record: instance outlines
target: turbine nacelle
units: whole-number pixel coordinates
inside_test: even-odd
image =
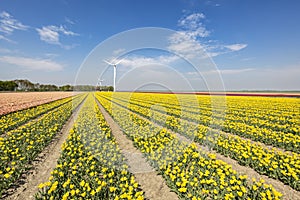
[[[106,60],[102,60],[109,65],[115,66],[116,68],[116,65],[120,63],[122,60],[118,60],[118,61],[113,63]]]

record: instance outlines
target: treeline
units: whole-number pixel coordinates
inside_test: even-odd
[[[103,91],[113,91],[113,87],[111,86],[102,86],[82,85],[78,85],[74,86],[70,85],[57,86],[52,84],[45,84],[33,83],[27,80],[14,80],[12,81],[0,81],[0,91],[96,91],[94,90]]]
[[[18,85],[13,81],[0,81],[0,91],[14,91],[15,89]]]

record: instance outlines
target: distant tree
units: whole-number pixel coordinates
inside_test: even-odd
[[[0,91],[12,91],[16,90],[21,91],[74,91],[102,91],[113,91],[113,86],[103,86],[83,85],[78,85],[74,86],[70,85],[64,85],[59,87],[55,85],[51,84],[45,84],[33,83],[28,80],[16,80],[12,81],[0,81]]]
[[[40,85],[41,84],[38,83],[34,84],[34,89],[35,91],[39,91],[40,89]]]
[[[69,85],[63,85],[65,86],[60,86],[59,89],[61,91],[72,91],[73,90],[73,86]]]
[[[40,85],[40,91],[58,91],[59,90],[57,86],[55,85],[49,85],[51,84],[43,85],[44,84]]]
[[[108,91],[114,91],[114,87],[112,86],[108,86]]]
[[[16,89],[18,85],[13,81],[0,81],[0,91],[15,91],[15,89]]]

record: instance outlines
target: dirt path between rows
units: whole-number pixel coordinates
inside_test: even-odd
[[[176,193],[170,191],[170,188],[166,184],[162,176],[157,174],[157,172],[150,165],[143,156],[139,150],[135,148],[132,141],[126,137],[126,136],[121,130],[119,126],[113,119],[106,111],[98,101],[96,100],[103,115],[105,119],[109,125],[116,140],[121,150],[122,154],[126,157],[127,161],[127,165],[129,166],[129,171],[133,173],[135,177],[137,182],[140,184],[141,188],[145,193],[145,197],[148,199],[163,200],[174,200],[178,199]]]
[[[51,171],[56,167],[57,161],[61,153],[61,147],[67,138],[76,118],[77,118],[79,111],[85,100],[85,98],[80,104],[73,112],[73,113],[69,119],[65,124],[60,132],[55,137],[52,141],[38,156],[35,160],[33,165],[33,169],[28,172],[21,182],[24,183],[14,190],[10,192],[9,196],[8,196],[3,199],[7,200],[27,200],[34,199],[35,195],[38,191],[38,185],[47,181],[50,176]]]
[[[197,144],[198,149],[207,153],[211,153],[216,154],[216,159],[221,160],[232,166],[232,169],[236,171],[240,174],[247,175],[247,179],[250,183],[252,182],[252,178],[256,178],[257,180],[261,179],[265,179],[265,183],[273,185],[275,189],[283,194],[283,195],[282,199],[287,200],[293,200],[300,199],[300,192],[295,190],[294,189],[278,180],[273,179],[268,177],[269,176],[262,175],[258,173],[253,169],[252,168],[240,165],[237,161],[228,157],[222,155],[213,150],[208,150],[208,148],[204,146]],[[170,132],[177,136],[178,139],[184,142],[191,143],[192,141],[184,136],[158,124],[148,119],[137,113],[131,111],[127,109],[127,111],[137,115],[144,120],[148,121],[156,126],[167,129]],[[127,108],[122,107],[125,109]]]

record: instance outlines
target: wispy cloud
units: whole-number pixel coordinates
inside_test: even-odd
[[[0,62],[19,66],[24,68],[28,70],[33,70],[52,71],[59,71],[63,69],[63,65],[53,61],[49,59],[45,59],[33,58],[26,57],[8,56],[1,56],[0,58]]]
[[[13,18],[14,17],[7,12],[3,11],[0,14],[0,32],[2,32],[6,34],[10,34],[14,32],[14,30],[26,30],[30,27],[23,24],[19,21],[17,19]]]
[[[76,23],[67,17],[65,17],[65,21],[70,24],[74,25]]]
[[[54,53],[45,53],[44,56],[48,58],[54,58],[60,56],[58,54]]]
[[[125,52],[126,50],[124,48],[121,48],[117,49],[113,51],[113,55],[117,55]]]
[[[0,35],[0,40],[3,40],[11,43],[15,43],[17,42],[13,41],[6,37],[2,35]]]
[[[206,37],[209,36],[210,32],[210,31],[207,30],[202,21],[204,18],[205,20],[205,15],[202,13],[195,13],[190,15],[182,17],[178,22],[178,25],[179,27],[184,29],[184,33],[191,37],[192,38],[202,37]]]
[[[247,47],[249,45],[245,44],[234,44],[230,45],[225,45],[225,47],[233,51],[238,51]]]
[[[178,26],[181,30],[169,37],[169,43],[168,49],[171,51],[181,55],[187,58],[193,58],[197,56],[206,57],[212,57],[231,52],[238,51],[247,47],[247,44],[238,43],[234,44],[227,45],[221,44],[223,43],[216,40],[207,39],[211,36],[211,31],[207,29],[204,23],[206,16],[202,13],[195,13],[183,16],[178,22]]]
[[[195,76],[200,78],[199,75],[199,73],[204,74],[202,75],[206,75],[219,74],[224,75],[239,74],[251,71],[253,71],[256,69],[252,68],[243,68],[239,69],[229,69],[213,70],[197,72],[187,72],[186,74],[190,76]]]
[[[213,1],[209,0],[204,3],[207,5],[217,7],[221,6],[221,4],[220,3],[216,3],[216,1]]]
[[[209,36],[210,35],[210,31],[206,28],[203,22],[204,18],[205,20],[205,15],[202,13],[194,13],[192,14],[183,16],[179,21],[178,19],[178,25],[181,30],[174,34],[169,37],[169,43],[168,50],[175,53],[187,58],[192,58],[199,55],[204,53],[204,47],[201,43],[200,40]]]
[[[176,33],[169,37],[169,46],[167,47],[169,51],[173,52],[187,58],[192,58],[196,56],[199,56],[199,54],[203,54],[203,51],[204,49],[200,42],[199,42],[194,38],[182,31],[177,33]]]
[[[4,48],[0,48],[0,53],[12,53],[12,50]],[[1,35],[0,34],[0,36],[1,36]]]
[[[60,38],[61,35],[72,36],[78,36],[79,34],[73,32],[68,30],[63,26],[62,25],[58,27],[58,26],[51,25],[49,26],[45,26],[41,28],[36,28],[36,32],[37,31],[39,35],[41,40],[46,42],[46,43],[59,45],[64,48],[69,49],[71,48],[67,48],[72,46],[61,45]]]
[[[227,69],[219,70],[221,74],[236,74],[252,71],[256,69],[253,68],[245,68],[241,69]]]
[[[126,57],[121,59],[119,63],[119,65],[122,65],[123,67],[132,68],[139,67],[147,65],[156,64],[160,64],[167,65],[179,59],[178,58],[177,56],[162,56],[154,57],[136,56],[129,56],[131,57]],[[110,62],[112,63],[119,62],[111,58]]]
[[[52,26],[47,26],[49,27],[43,27],[40,29],[38,28],[36,29],[39,35],[41,40],[51,44],[60,44],[59,39],[59,33],[55,30],[52,29]]]

